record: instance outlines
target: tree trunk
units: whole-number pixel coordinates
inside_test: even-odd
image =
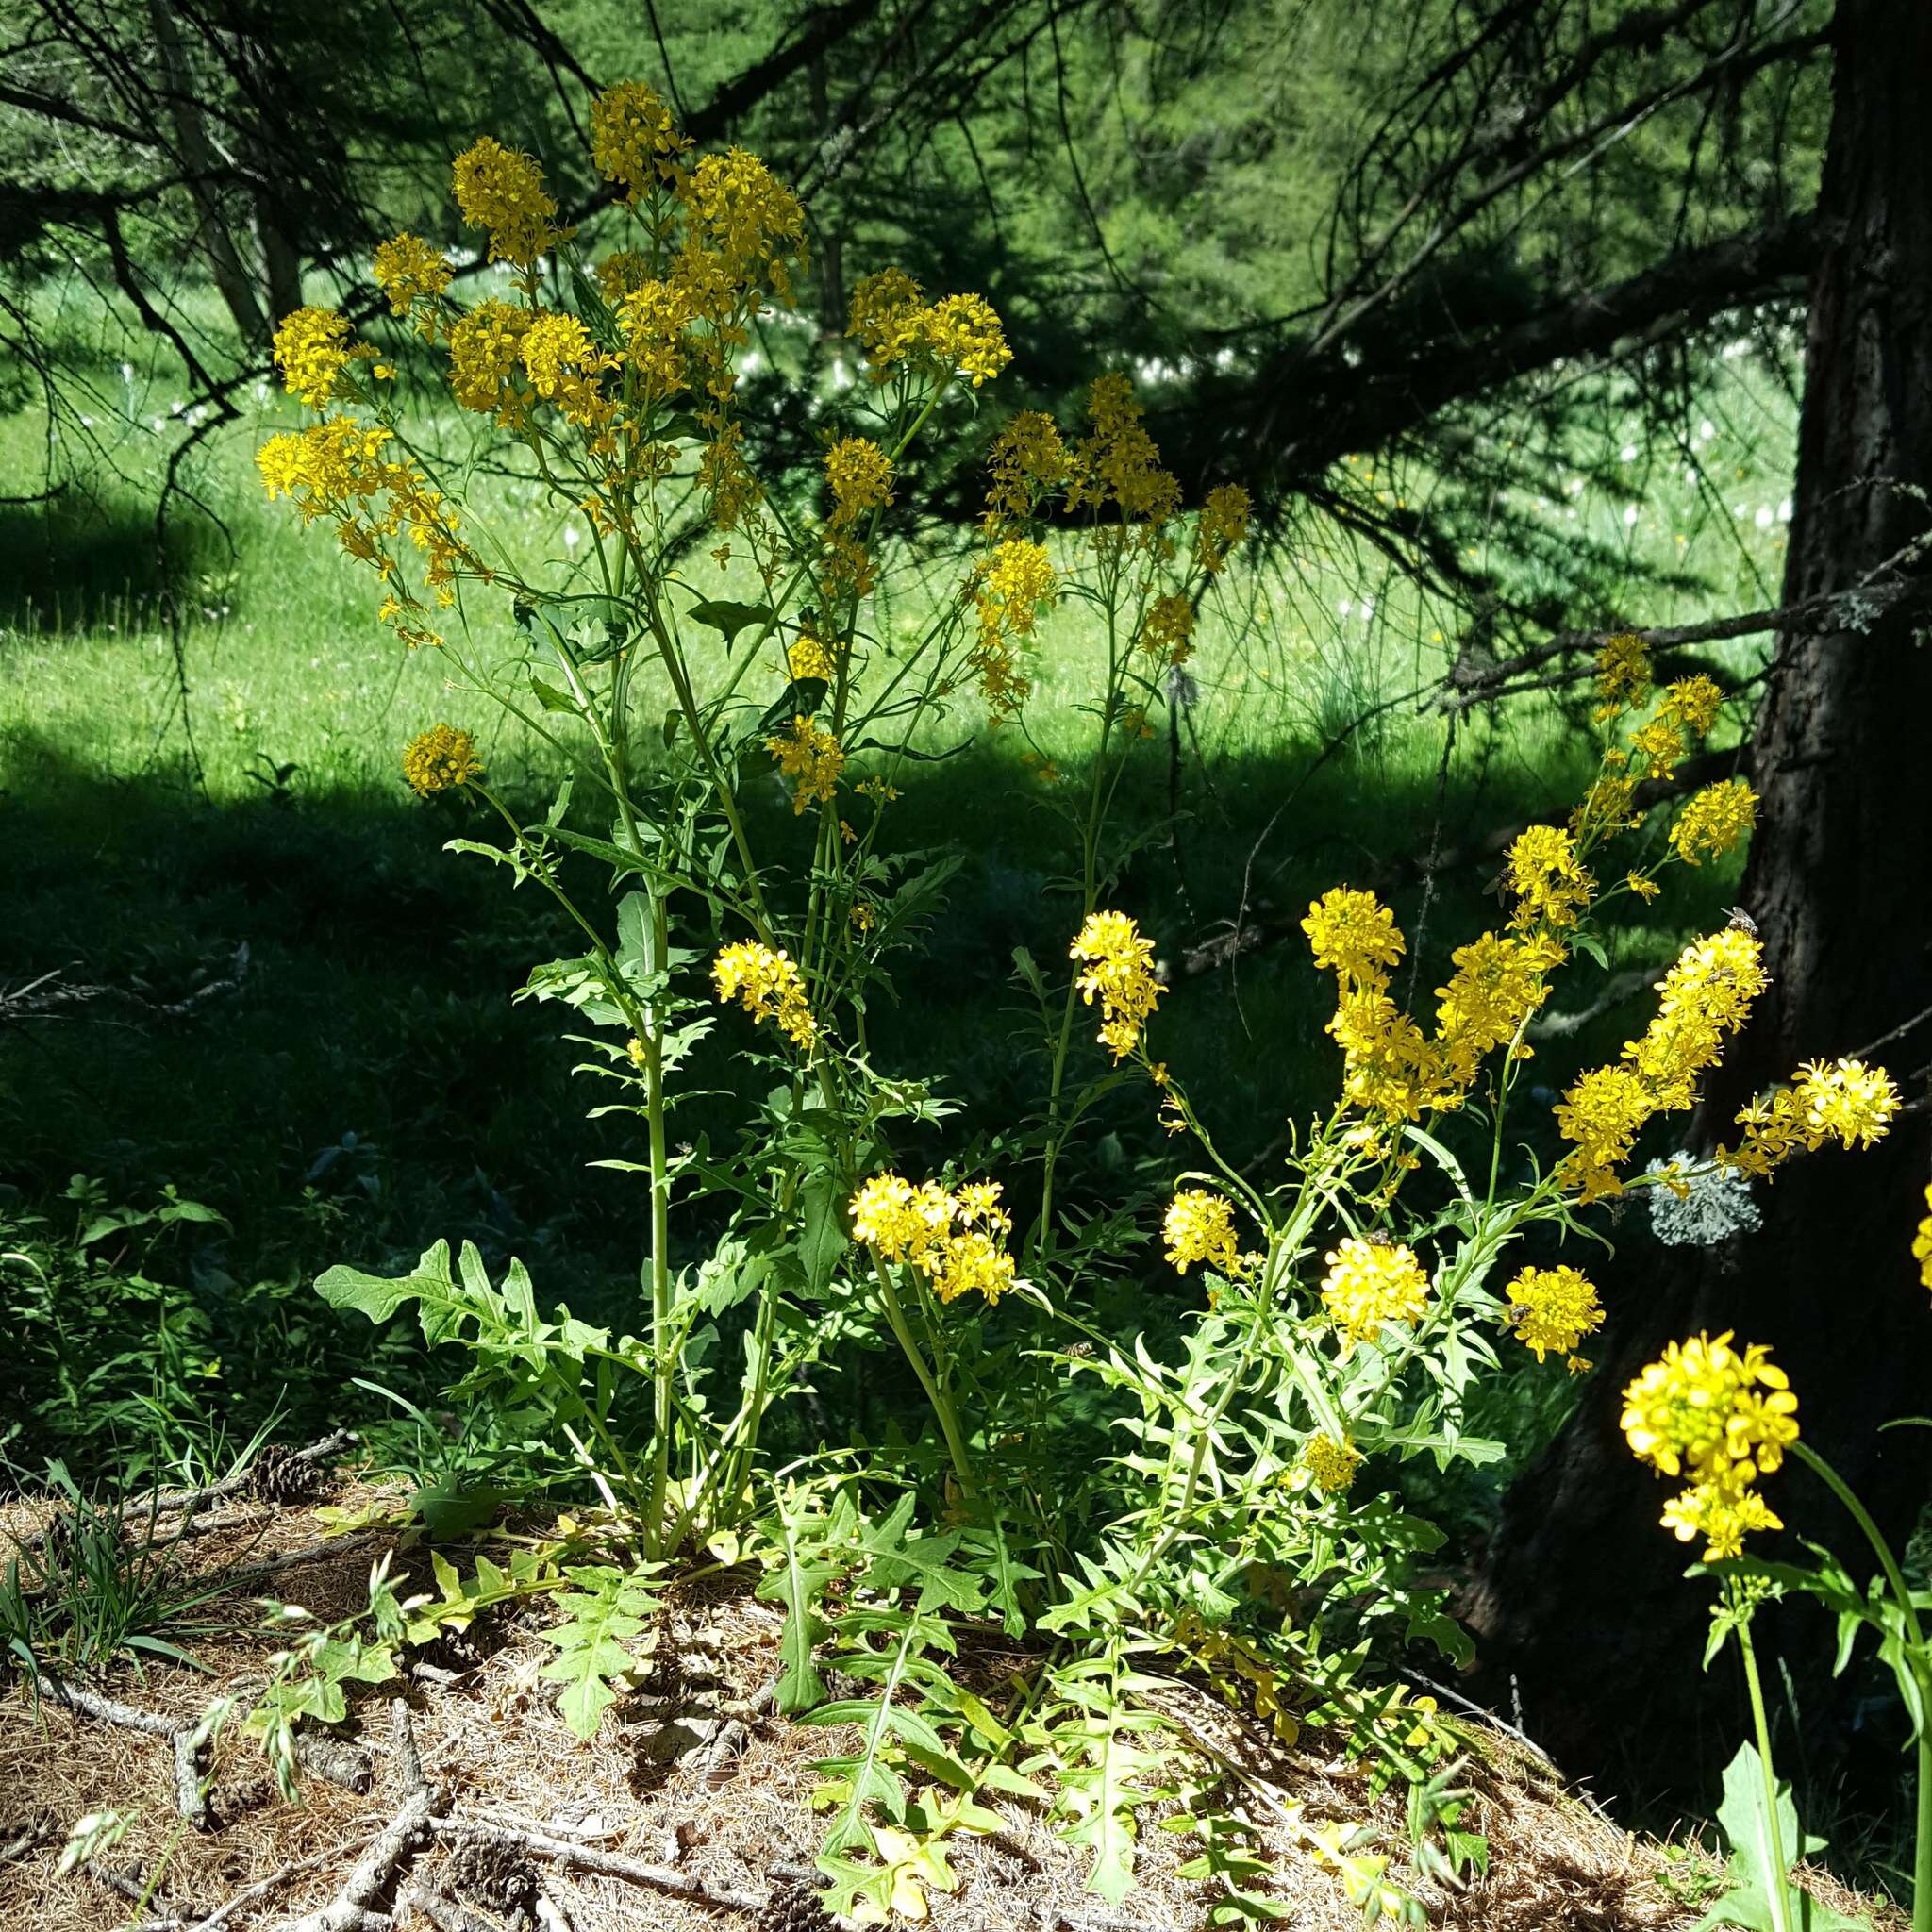
[[[1569,1428],[1509,1493],[1471,1607],[1491,1695],[1519,1696],[1526,1728],[1575,1769],[1641,1768],[1651,1790],[1705,1776],[1735,1745],[1727,1669],[1699,1675],[1710,1585],[1683,1581],[1689,1551],[1657,1523],[1667,1489],[1630,1458],[1617,1429],[1622,1388],[1668,1339],[1724,1329],[1770,1344],[1799,1394],[1804,1433],[1864,1495],[1886,1532],[1902,1540],[1931,1495],[1925,1430],[1877,1431],[1885,1418],[1932,1411],[1932,1306],[1908,1254],[1932,1161],[1926,1121],[1932,1006],[1932,643],[1924,642],[1924,603],[1872,622],[1856,595],[1932,523],[1932,121],[1923,92],[1932,63],[1932,8],[1923,0],[1842,0],[1837,11],[1834,115],[1821,199],[1827,245],[1813,280],[1786,602],[1843,592],[1843,629],[1782,640],[1757,731],[1754,774],[1764,801],[1740,897],[1761,930],[1774,984],[1713,1087],[1690,1142],[1703,1147],[1725,1134],[1737,1106],[1807,1058],[1871,1052],[1899,1076],[1909,1109],[1875,1151],[1802,1156],[1758,1192],[1763,1227],[1710,1249],[1659,1248],[1634,1210],[1615,1231],[1621,1256],[1601,1277],[1613,1320],[1599,1367]],[[1790,1529],[1827,1541],[1861,1574],[1870,1564],[1854,1528],[1817,1483],[1789,1465],[1765,1489]],[[1800,1683],[1807,1752],[1820,1744],[1831,1631],[1808,1606],[1783,1612],[1777,1631]]]
[[[207,258],[213,280],[243,342],[265,341],[272,324],[263,313],[252,275],[243,263],[230,229],[216,184],[222,167],[198,106],[194,79],[170,0],[149,0],[148,11],[177,148],[177,158],[199,218],[198,242]]]

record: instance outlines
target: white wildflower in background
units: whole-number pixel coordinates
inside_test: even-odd
[[[1667,1245],[1714,1246],[1735,1235],[1753,1232],[1761,1225],[1762,1217],[1746,1177],[1708,1168],[1698,1168],[1687,1155],[1650,1161],[1645,1174],[1656,1177],[1674,1171],[1680,1176],[1674,1186],[1660,1180],[1648,1191],[1652,1228],[1658,1241]]]

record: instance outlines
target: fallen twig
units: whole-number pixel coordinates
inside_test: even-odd
[[[623,1879],[697,1903],[754,1914],[762,1912],[768,1901],[763,1896],[707,1884],[671,1868],[647,1863],[551,1837],[543,1833],[515,1829],[476,1820],[435,1819],[429,1828],[440,1836],[450,1836],[518,1850],[579,1870]]]
[[[315,1910],[285,1923],[282,1932],[368,1932],[373,1921],[385,1927],[392,1922],[386,1915],[370,1911],[370,1907],[417,1838],[430,1823],[439,1795],[425,1785],[411,1791],[387,1826],[381,1830],[353,1869],[333,1900]]]
[[[79,1714],[123,1728],[172,1738],[183,1727],[181,1720],[118,1702],[67,1682],[37,1673],[33,1680],[40,1695]]]
[[[199,1759],[200,1740],[198,1726],[183,1726],[173,1733],[174,1775],[177,1809],[181,1817],[202,1831],[209,1830],[211,1823]]]

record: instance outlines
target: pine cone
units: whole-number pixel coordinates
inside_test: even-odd
[[[537,1874],[531,1863],[516,1848],[479,1839],[461,1840],[450,1858],[446,1880],[448,1887],[470,1903],[503,1916],[534,1912],[539,1890]]]
[[[296,1453],[280,1444],[270,1442],[260,1450],[252,1473],[252,1485],[257,1495],[270,1503],[290,1503],[301,1500],[312,1492],[314,1478],[312,1466],[299,1459]]]
[[[812,1881],[801,1880],[778,1888],[774,1890],[757,1923],[757,1932],[838,1932],[837,1923],[825,1909],[819,1887]]]

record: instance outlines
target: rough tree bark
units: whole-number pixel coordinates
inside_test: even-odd
[[[1664,1491],[1628,1457],[1616,1429],[1622,1387],[1668,1338],[1727,1329],[1771,1344],[1799,1391],[1805,1434],[1863,1491],[1888,1534],[1905,1535],[1932,1492],[1924,1430],[1877,1431],[1885,1418],[1932,1411],[1932,1299],[1918,1283],[1908,1246],[1932,1163],[1925,1110],[1932,1056],[1932,650],[1922,611],[1866,625],[1850,597],[1842,631],[1782,639],[1756,737],[1755,775],[1764,802],[1740,898],[1760,927],[1774,982],[1692,1129],[1693,1146],[1720,1138],[1740,1103],[1808,1058],[1852,1053],[1908,1026],[1874,1056],[1903,1076],[1909,1112],[1876,1151],[1805,1157],[1759,1192],[1763,1228],[1713,1250],[1659,1249],[1634,1212],[1619,1231],[1620,1261],[1602,1276],[1613,1323],[1579,1414],[1509,1495],[1472,1606],[1492,1693],[1518,1693],[1528,1728],[1576,1769],[1642,1768],[1652,1787],[1708,1772],[1709,1753],[1658,1749],[1705,1730],[1721,1761],[1734,1743],[1725,1670],[1703,1680],[1697,1668],[1709,1590],[1681,1580],[1689,1556],[1657,1523]],[[1932,124],[1923,93],[1932,64],[1932,8],[1922,0],[1842,0],[1837,11],[1834,116],[1820,209],[1827,244],[1812,280],[1796,499],[1784,601],[1846,591],[1931,527],[1932,424]],[[1771,1487],[1790,1529],[1820,1536],[1862,1570],[1855,1531],[1814,1481],[1789,1468]],[[1829,1630],[1809,1607],[1782,1613],[1807,1697],[1807,1748],[1817,1747]]]

